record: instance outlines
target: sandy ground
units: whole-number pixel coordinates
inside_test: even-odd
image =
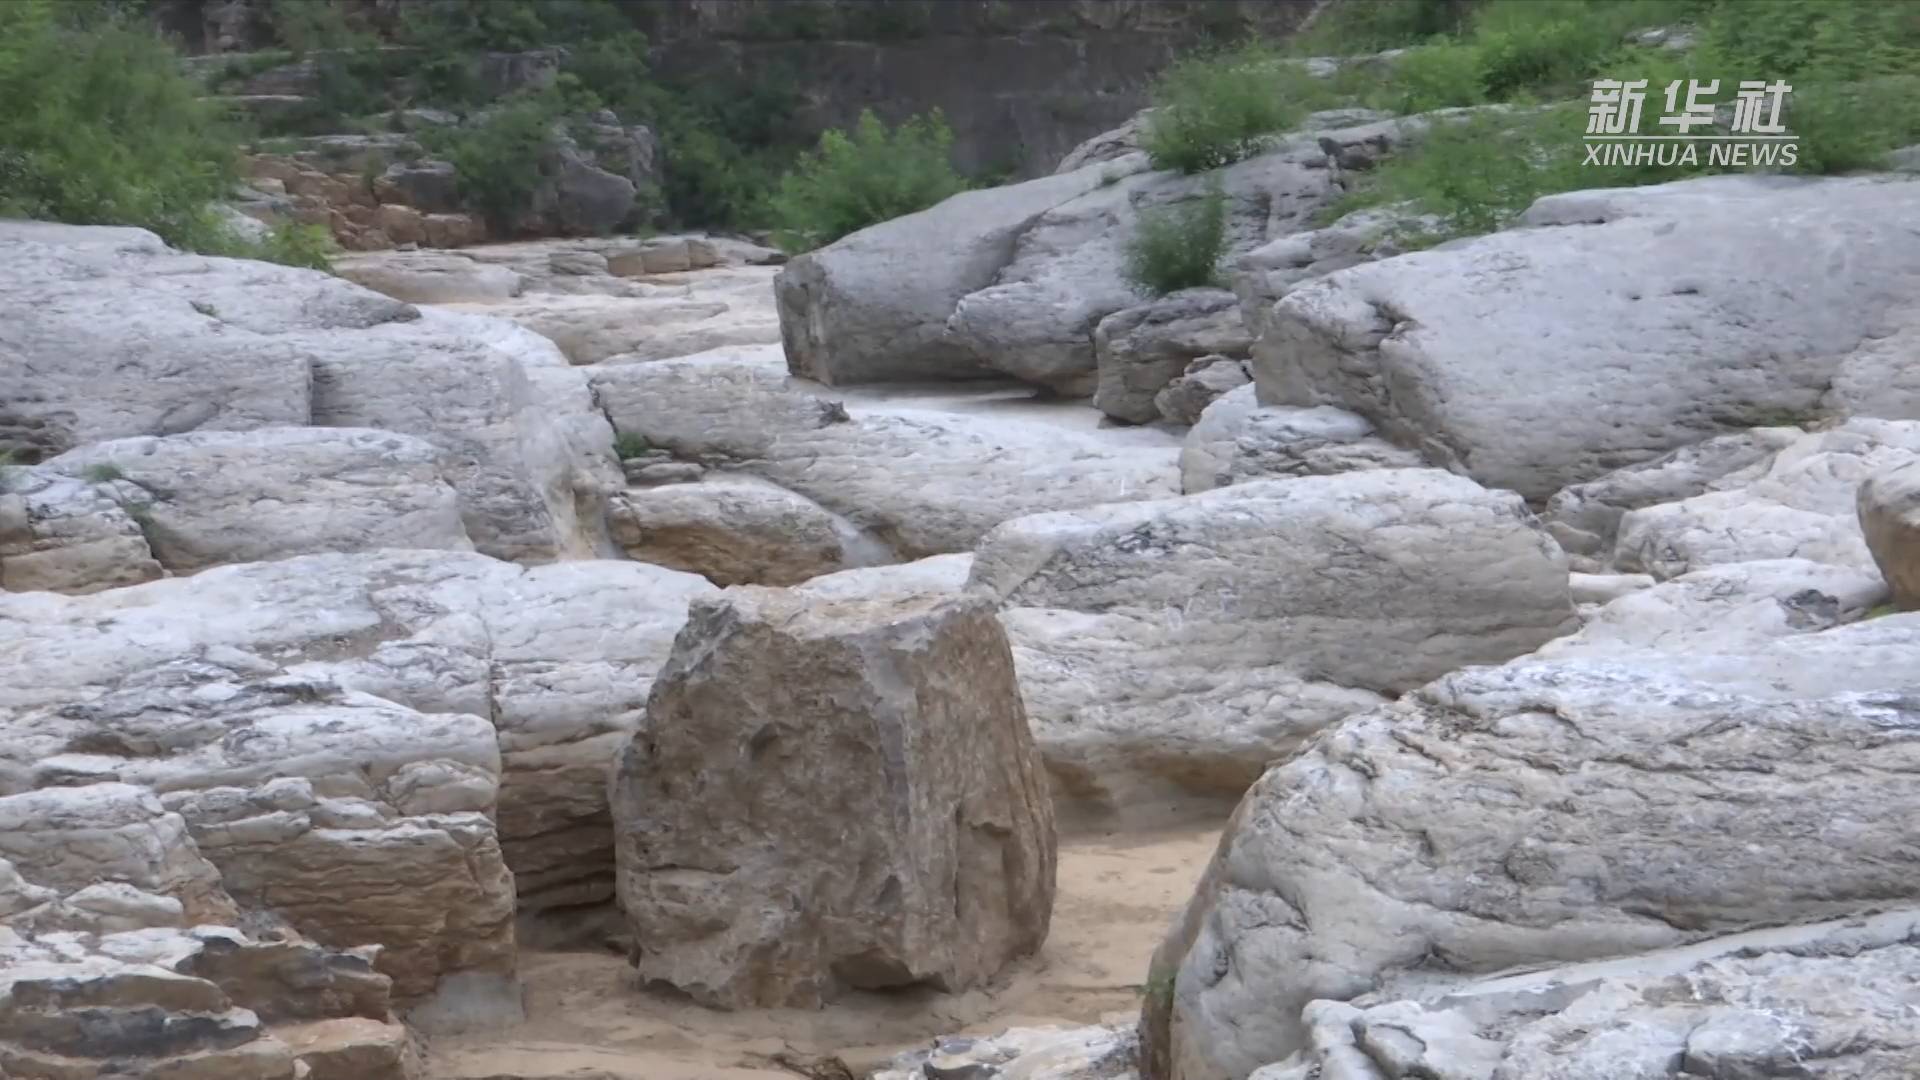
[[[624,958],[598,952],[530,952],[521,956],[529,1016],[523,1025],[482,1033],[437,1037],[430,1046],[428,1076],[434,1080],[736,1080],[742,1078],[792,1077],[806,1061],[836,1055],[856,1072],[940,1034],[996,1031],[1015,1025],[1092,1023],[1135,1013],[1149,958],[1174,914],[1189,895],[1216,843],[1217,828],[1063,839],[1060,851],[1058,889],[1051,932],[1042,953],[1017,965],[992,987],[959,995],[928,993],[859,996],[817,1011],[716,1012],[663,992],[639,990]]]

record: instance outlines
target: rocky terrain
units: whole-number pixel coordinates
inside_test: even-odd
[[[141,229],[0,223],[0,1075],[35,1080],[518,1080],[802,1075],[897,1080],[1599,1080],[1630,1076],[1889,1078],[1917,1069],[1920,766],[1920,178],[1728,176],[1542,198],[1513,228],[1403,254],[1373,211],[1324,220],[1349,178],[1438,124],[1342,110],[1205,177],[1152,170],[1128,127],[1094,139],[1048,176],[965,194],[795,258],[726,236],[613,237],[348,255],[335,275],[174,251]],[[1143,296],[1119,269],[1139,216],[1213,191],[1226,200],[1229,287]]]

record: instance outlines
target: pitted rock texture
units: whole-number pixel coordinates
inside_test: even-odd
[[[640,978],[672,985],[703,1003],[723,1007],[816,1006],[846,991],[925,984],[954,993],[976,986],[1045,940],[1054,896],[1055,836],[1045,777],[1029,733],[1006,639],[987,602],[939,593],[852,599],[742,586],[696,604],[614,774],[614,806],[621,904],[629,919]]]

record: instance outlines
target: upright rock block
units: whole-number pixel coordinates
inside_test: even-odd
[[[1895,604],[1906,609],[1920,609],[1920,461],[1876,473],[1860,485],[1857,495],[1857,512],[1867,545],[1876,563],[1893,591]]]
[[[929,595],[839,598],[752,587],[697,601],[649,700],[647,718],[616,766],[613,788],[620,900],[636,933],[636,963],[644,978],[669,983],[714,1007],[815,1006],[846,989],[928,984],[953,992],[975,985],[1041,943],[1049,926],[1055,879],[1055,832],[1048,794],[1016,684],[1010,649],[990,606],[981,601]]]

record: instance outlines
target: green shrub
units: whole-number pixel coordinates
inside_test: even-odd
[[[650,443],[644,436],[631,432],[624,432],[617,435],[614,442],[614,450],[617,457],[623,461],[643,456],[653,448]]]
[[[1226,217],[1226,197],[1216,186],[1197,199],[1141,212],[1126,246],[1124,272],[1128,279],[1142,289],[1160,295],[1183,289],[1218,284],[1218,264],[1224,250]]]
[[[909,120],[890,130],[870,111],[863,112],[851,132],[829,130],[821,136],[816,150],[803,154],[796,166],[782,177],[768,204],[779,242],[790,250],[804,250],[826,244],[873,224],[932,206],[967,187],[950,162],[951,133],[938,110]]]
[[[1369,104],[1403,114],[1419,113],[1445,107],[1476,105],[1486,100],[1480,50],[1454,41],[1441,41],[1411,49],[1392,66],[1387,76],[1367,95]]]
[[[235,176],[236,141],[215,110],[198,100],[200,89],[178,71],[177,56],[147,30],[115,21],[76,27],[54,18],[68,9],[30,2],[0,4],[0,142],[0,206],[12,213],[73,223],[133,225],[151,229],[172,244],[196,248],[215,239],[219,231],[208,205],[226,194]]]
[[[125,478],[124,472],[115,463],[105,462],[88,466],[83,472],[83,476],[88,482],[98,484],[113,483]]]
[[[1266,136],[1297,123],[1301,111],[1284,95],[1281,72],[1288,66],[1259,51],[1244,50],[1217,56],[1195,56],[1176,62],[1158,80],[1153,93],[1154,111],[1149,115],[1141,141],[1155,167],[1193,173],[1227,165],[1258,153]]]
[[[488,112],[479,122],[455,128],[435,129],[422,133],[423,142],[456,167],[462,200],[504,233],[531,207],[532,197],[543,180],[538,164],[555,140],[555,126],[565,107],[557,92],[551,91],[520,95]]]

